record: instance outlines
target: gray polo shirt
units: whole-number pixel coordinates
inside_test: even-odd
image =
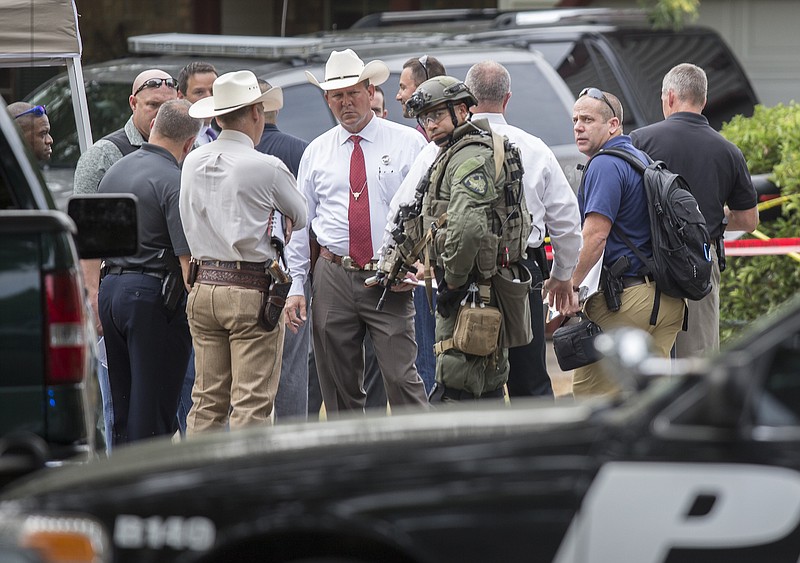
[[[123,156],[119,149],[113,142],[104,138],[99,140],[81,155],[76,166],[73,189],[75,194],[93,194],[97,192],[99,183],[108,169]],[[132,122],[132,115],[124,126],[125,133],[131,145],[138,148],[145,142],[141,134]]]
[[[158,269],[176,269],[177,261],[175,257],[190,254],[180,217],[179,204],[181,169],[173,155],[162,147],[145,142],[140,149],[122,158],[110,167],[100,182],[98,193],[132,193],[138,198],[139,250],[134,256],[106,260],[107,265],[127,267],[142,267]]]

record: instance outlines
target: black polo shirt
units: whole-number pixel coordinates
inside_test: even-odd
[[[630,134],[634,145],[648,154],[652,159],[664,161],[670,170],[683,176],[688,183],[704,217],[711,237],[716,238],[722,234],[723,208],[726,203],[732,210],[745,210],[757,206],[757,198],[744,157],[736,145],[727,140],[710,126],[705,116],[689,112],[678,112],[661,122],[638,129]]]
[[[141,267],[166,270],[175,268],[178,262],[175,256],[190,254],[180,218],[179,202],[181,171],[180,166],[172,154],[162,147],[145,142],[140,149],[124,157],[111,166],[99,184],[98,193],[131,193],[137,197],[139,249],[136,255],[105,260],[108,265],[127,267]]]

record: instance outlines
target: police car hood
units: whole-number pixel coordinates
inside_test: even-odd
[[[477,447],[482,443],[528,435],[531,444],[550,444],[563,441],[560,428],[571,434],[576,430],[588,447],[595,440],[599,425],[589,422],[594,416],[607,410],[610,403],[602,400],[562,405],[540,400],[518,401],[516,406],[457,408],[428,412],[396,412],[391,416],[363,416],[323,422],[289,424],[199,435],[179,444],[166,439],[157,439],[116,449],[109,459],[97,460],[84,465],[43,470],[6,489],[0,500],[44,495],[61,491],[75,491],[86,485],[93,489],[122,482],[129,483],[142,477],[170,473],[189,475],[191,469],[201,469],[205,472],[218,468],[258,464],[277,466],[283,460],[333,458],[358,452],[380,459],[382,452],[403,449],[412,455],[415,447],[425,448],[437,444],[473,444]]]

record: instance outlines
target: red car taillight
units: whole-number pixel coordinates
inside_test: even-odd
[[[61,271],[44,274],[44,283],[47,315],[45,330],[48,363],[45,378],[48,385],[79,383],[83,380],[85,364],[88,360],[84,312],[78,275],[73,271]]]

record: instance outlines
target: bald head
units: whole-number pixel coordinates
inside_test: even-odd
[[[168,101],[177,99],[176,83],[174,81],[173,86],[169,86],[163,82],[159,83],[157,87],[147,87],[138,91],[148,80],[173,78],[167,73],[159,69],[149,69],[139,74],[135,79],[132,85],[132,92],[129,98],[129,104],[133,114],[132,118],[135,126],[145,140],[149,138],[151,124],[162,104]]]
[[[146,81],[153,78],[172,78],[167,72],[159,69],[149,69],[140,73],[134,80],[132,85],[131,94],[133,95],[142,85]]]

